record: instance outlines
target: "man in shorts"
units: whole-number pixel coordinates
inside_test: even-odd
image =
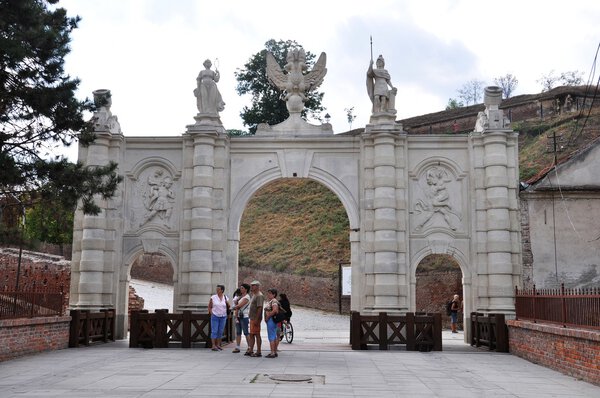
[[[249,309],[250,330],[249,339],[249,347],[248,351],[245,355],[253,357],[261,357],[261,346],[262,342],[260,334],[261,330],[261,324],[263,315],[264,297],[260,290],[260,281],[254,280],[251,284],[251,297]],[[256,352],[254,352],[254,346],[256,342]]]

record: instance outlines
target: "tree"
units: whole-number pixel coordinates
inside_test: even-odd
[[[478,80],[474,79],[466,83],[459,89],[456,91],[459,93],[459,97],[466,105],[479,103],[482,96],[482,93],[485,82]]]
[[[121,178],[116,175],[116,164],[112,163],[104,167],[88,168],[79,163],[74,164],[61,157],[51,157],[51,151],[63,145],[67,146],[79,139],[83,145],[89,145],[94,139],[92,123],[84,121],[83,112],[93,110],[94,106],[89,100],[79,101],[74,94],[80,82],[64,72],[64,58],[69,52],[70,33],[76,28],[80,18],[66,17],[66,9],[55,7],[59,0],[0,0],[0,170],[0,194],[17,196],[28,205],[41,201],[50,202],[57,201],[67,208],[75,209],[78,200],[82,201],[83,212],[96,215],[100,210],[93,200],[96,194],[106,199],[113,195]]]
[[[347,120],[349,124],[349,130],[351,130],[352,124],[356,118],[357,116],[358,115],[354,115],[354,107],[350,107],[352,108],[345,108],[344,111],[345,111],[347,116]]]
[[[57,202],[46,204],[37,204],[27,211],[25,227],[26,237],[30,240],[35,240],[55,244],[60,247],[61,255],[63,255],[63,245],[72,242],[73,226],[74,214],[73,209],[63,207]]]
[[[458,100],[453,98],[449,98],[446,108],[446,110],[455,109],[459,108],[464,107],[464,104]]]
[[[268,81],[266,73],[266,55],[267,51],[271,52],[282,68],[285,64],[288,50],[303,47],[294,41],[276,41],[272,39],[265,43],[265,49],[253,55],[245,65],[243,69],[239,69],[234,73],[238,83],[235,89],[239,95],[252,94],[252,104],[250,108],[245,106],[240,114],[245,126],[248,126],[250,133],[255,134],[258,123],[277,124],[287,119],[289,115],[285,103],[281,98],[281,92]],[[307,100],[302,114],[304,118],[310,117],[320,120],[320,113],[326,109],[321,105],[324,94],[317,91],[306,93]],[[315,62],[315,55],[306,51],[306,65],[310,71]]]
[[[571,86],[581,85],[583,82],[583,72],[577,71],[572,71],[562,72],[559,76],[555,75],[555,71],[551,70],[548,74],[544,74],[537,81],[542,87],[542,92],[548,91],[554,88],[556,85]]]
[[[494,79],[494,83],[502,89],[503,96],[504,100],[510,98],[513,92],[518,84],[518,79],[513,75],[509,73],[503,76]]]

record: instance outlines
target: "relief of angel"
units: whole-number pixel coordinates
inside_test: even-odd
[[[267,69],[267,76],[270,82],[283,92],[282,98],[286,103],[287,108],[290,113],[300,113],[304,108],[304,103],[307,99],[305,93],[317,89],[322,82],[327,71],[326,66],[326,54],[322,52],[311,71],[305,74],[307,69],[306,60],[306,55],[304,49],[300,48],[291,50],[287,53],[286,64],[282,70],[272,53],[268,52],[266,57]]]
[[[452,230],[457,230],[461,218],[459,214],[450,203],[450,198],[446,183],[451,181],[447,173],[444,169],[436,167],[432,167],[427,170],[425,179],[427,186],[423,189],[425,196],[423,199],[419,199],[415,205],[415,210],[417,214],[417,223],[416,230],[421,230],[432,218],[436,213],[441,214],[448,225]]]

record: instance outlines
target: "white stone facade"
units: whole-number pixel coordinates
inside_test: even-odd
[[[126,333],[127,289],[131,264],[142,252],[159,252],[167,256],[174,266],[174,310],[205,311],[216,284],[222,283],[230,293],[237,284],[239,227],[245,207],[254,193],[266,184],[281,178],[306,178],[320,182],[335,193],[345,208],[349,218],[352,276],[351,309],[365,313],[384,312],[400,313],[415,310],[415,270],[422,259],[431,253],[450,254],[458,261],[463,273],[465,314],[471,311],[514,313],[513,294],[515,284],[520,286],[521,266],[520,224],[518,214],[518,159],[517,134],[505,127],[485,125],[480,131],[461,135],[406,135],[401,126],[388,122],[368,125],[362,134],[333,134],[330,127],[302,133],[263,130],[258,136],[229,137],[216,117],[188,127],[181,137],[126,137],[108,132],[102,132],[92,146],[80,149],[80,160],[89,165],[102,164],[114,159],[124,180],[114,199],[99,202],[103,210],[99,217],[76,214],[73,251],[71,308],[83,309],[117,308],[118,334],[121,338]]]

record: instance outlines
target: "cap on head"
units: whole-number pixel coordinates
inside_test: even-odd
[[[257,280],[255,280],[251,282],[251,285],[256,285],[260,286],[260,282]]]

